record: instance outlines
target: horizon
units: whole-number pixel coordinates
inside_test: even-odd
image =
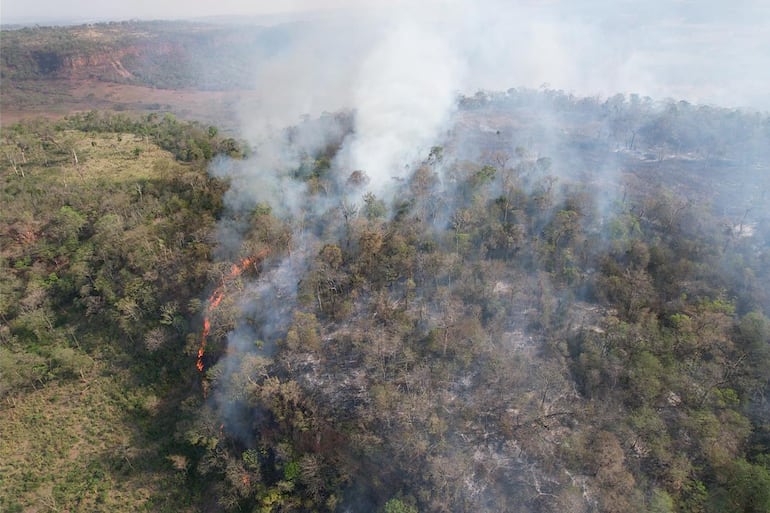
[[[770,111],[770,24],[770,7],[757,0],[740,1],[728,7],[712,2],[677,1],[635,5],[631,2],[588,1],[577,6],[558,0],[516,2],[510,5],[496,0],[471,5],[467,0],[431,1],[416,6],[403,2],[332,0],[317,2],[298,0],[277,6],[263,1],[252,5],[237,0],[227,0],[215,4],[196,2],[184,4],[177,0],[151,4],[147,2],[116,8],[87,0],[78,0],[64,11],[56,5],[48,7],[48,0],[33,0],[23,3],[2,0],[0,24],[5,29],[33,26],[61,26],[130,21],[181,21],[205,23],[276,25],[297,21],[310,22],[334,21],[340,25],[330,32],[320,24],[301,35],[301,40],[317,39],[307,47],[326,45],[325,39],[339,39],[340,44],[326,48],[325,58],[338,63],[350,59],[351,47],[362,47],[371,36],[360,28],[365,25],[382,33],[398,25],[399,20],[415,23],[441,40],[450,58],[461,61],[462,80],[458,85],[458,92],[471,93],[477,90],[506,90],[512,87],[549,88],[583,96],[611,97],[616,94],[637,94],[658,99],[685,100],[693,104]],[[305,73],[324,75],[324,63],[311,63]],[[410,43],[422,45],[418,37]]]

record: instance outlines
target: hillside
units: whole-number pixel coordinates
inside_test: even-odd
[[[79,80],[85,79],[123,83],[168,89],[234,89],[254,86],[247,70],[256,57],[253,53],[253,48],[260,48],[265,56],[279,50],[291,27],[268,28],[185,22],[135,22],[103,23],[65,27],[37,27],[3,31],[3,56],[0,62],[0,76],[7,80],[56,79]],[[212,80],[201,82],[202,75]]]
[[[768,158],[770,119],[731,110],[621,96],[602,101],[551,91],[511,90],[460,98],[446,135],[386,187],[374,190],[366,171],[346,169],[337,158],[355,129],[355,113],[326,114],[284,130],[271,147],[246,150],[211,127],[159,115],[87,113],[60,120],[27,122],[3,130],[2,218],[0,364],[2,459],[4,511],[277,511],[764,512],[770,507],[770,419],[766,396],[770,374]]]
[[[698,83],[695,54],[709,47],[740,69],[743,49],[759,45],[762,26],[747,27],[736,48],[719,42],[735,25],[707,24],[685,8],[654,24],[658,11],[636,19],[619,12],[621,24],[596,39],[603,46],[626,41],[625,31],[657,43],[618,49],[619,75],[591,64],[593,26],[580,24],[603,13],[601,2],[577,19],[558,8],[568,28],[548,23],[548,6],[529,9],[405,13],[340,13],[311,21],[259,26],[246,22],[131,22],[2,30],[0,79],[0,511],[39,511],[491,513],[766,513],[770,508],[770,119],[766,113],[635,95],[583,96],[548,87],[457,92],[510,70],[523,85],[549,74],[581,82],[589,68],[592,87],[634,82],[670,67],[674,92]],[[705,81],[703,94],[740,85],[745,99],[764,97],[751,84],[763,74],[746,70],[745,81]],[[562,54],[567,41],[586,45]]]
[[[223,510],[286,511],[676,511],[765,511],[769,506],[767,386],[770,370],[768,273],[767,118],[679,103],[662,106],[637,98],[600,101],[557,93],[512,90],[463,98],[444,145],[434,147],[381,197],[367,191],[367,174],[330,165],[346,136],[346,117],[319,119],[291,130],[288,147],[308,156],[301,142],[320,128],[333,136],[297,167],[288,166],[279,196],[245,204],[241,191],[249,185],[249,164],[232,166],[231,204],[250,205],[232,218],[241,228],[222,239],[232,261],[268,250],[270,256],[245,278],[222,280],[222,303],[209,311],[214,326],[224,326],[204,364],[207,395],[201,415],[182,428],[201,456],[197,467]],[[267,188],[273,179],[253,178]]]
[[[41,115],[53,118],[94,109],[121,111],[158,112],[170,111],[187,119],[197,119],[232,128],[236,102],[254,95],[254,74],[262,60],[283,49],[294,29],[293,25],[267,27],[185,22],[140,22],[136,21],[60,27],[31,27],[2,31],[0,59],[0,105],[3,115],[1,121],[6,126],[26,117]]]
[[[195,140],[209,151],[238,151],[199,126],[180,123],[171,117],[155,120],[90,115],[56,124],[32,121],[3,131],[0,229],[2,278],[0,282],[0,474],[3,484],[0,507],[4,511],[138,511],[193,511],[194,501],[181,484],[172,433],[179,404],[193,382],[189,364],[196,348],[188,346],[184,335],[196,326],[196,304],[210,273],[208,235],[221,208],[222,183],[206,176],[204,155],[177,145]]]

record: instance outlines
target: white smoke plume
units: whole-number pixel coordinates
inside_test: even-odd
[[[347,149],[348,168],[362,169],[370,176],[372,189],[379,191],[388,185],[392,176],[401,174],[399,168],[425,154],[447,123],[455,102],[460,82],[461,64],[445,40],[436,32],[413,21],[406,21],[393,29],[373,50],[364,61],[357,78],[352,99],[356,114],[356,131]]]
[[[565,2],[434,0],[417,4],[397,1],[388,8],[358,8],[288,26],[285,45],[257,65],[254,80],[259,93],[257,101],[241,105],[242,130],[252,142],[262,144],[284,126],[296,124],[303,117],[346,109],[354,111],[355,131],[338,154],[336,164],[342,180],[354,169],[364,170],[371,179],[370,188],[381,195],[417,158],[424,157],[432,144],[440,144],[459,93],[470,94],[477,90],[505,90],[511,87],[550,88],[582,96],[609,97],[618,93],[735,105],[753,105],[770,109],[766,89],[758,86],[764,79],[762,61],[769,57],[759,49],[768,39],[756,17],[768,10],[755,2],[744,2],[728,12],[706,3],[679,2],[651,7],[596,1],[574,6]],[[737,70],[731,74],[715,70]]]
[[[720,77],[707,71],[728,61],[746,62],[747,47],[754,48],[768,37],[760,34],[761,24],[746,24],[747,35],[730,44],[721,44],[731,28],[764,10],[762,6],[748,1],[726,14],[713,6],[698,7],[688,1],[660,9],[636,8],[596,0],[579,9],[564,2],[436,0],[415,5],[400,1],[387,8],[349,10],[287,25],[281,44],[266,54],[254,71],[258,99],[240,106],[243,131],[255,151],[246,161],[216,161],[211,173],[228,177],[232,184],[224,199],[231,212],[247,212],[259,204],[269,205],[274,213],[284,219],[320,216],[344,202],[360,202],[360,189],[341,197],[325,196],[308,205],[305,184],[293,175],[302,163],[330,144],[340,145],[330,170],[331,178],[341,185],[352,171],[361,170],[369,177],[368,189],[387,201],[396,191],[394,178],[403,178],[411,165],[424,159],[433,145],[441,145],[447,140],[458,95],[481,89],[505,90],[509,87],[554,88],[581,95],[606,95],[635,92],[661,96],[674,95],[695,100],[721,100],[728,91],[733,101],[762,105],[763,90],[754,86],[761,74],[748,67],[746,76]],[[220,223],[221,258],[233,258],[244,228],[232,220]],[[546,156],[556,138],[544,131],[537,140]],[[714,50],[715,62],[705,62],[695,54],[705,47]],[[329,112],[352,112],[352,128]],[[303,245],[308,234],[297,228],[295,245]],[[541,118],[555,115],[544,107]],[[294,273],[304,264],[295,258]],[[292,132],[283,128],[300,123]],[[704,80],[684,80],[694,76]]]

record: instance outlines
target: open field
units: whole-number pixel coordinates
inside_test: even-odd
[[[147,113],[152,112],[172,112],[180,118],[200,121],[218,126],[227,131],[236,130],[235,122],[238,118],[237,112],[240,102],[256,97],[256,91],[212,91],[172,90],[91,80],[30,80],[3,85],[0,107],[0,124],[4,127],[26,118],[41,117],[54,119],[77,112],[85,112],[93,109]]]

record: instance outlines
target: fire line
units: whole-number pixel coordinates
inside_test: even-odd
[[[207,340],[211,327],[210,317],[213,312],[220,304],[225,296],[225,289],[227,284],[242,274],[244,270],[250,266],[259,264],[269,253],[269,249],[267,248],[254,255],[243,259],[238,263],[232,265],[231,270],[227,275],[223,277],[221,284],[213,291],[208,300],[208,305],[205,311],[201,339],[197,355],[196,367],[201,374],[204,370],[203,357],[205,353]]]

